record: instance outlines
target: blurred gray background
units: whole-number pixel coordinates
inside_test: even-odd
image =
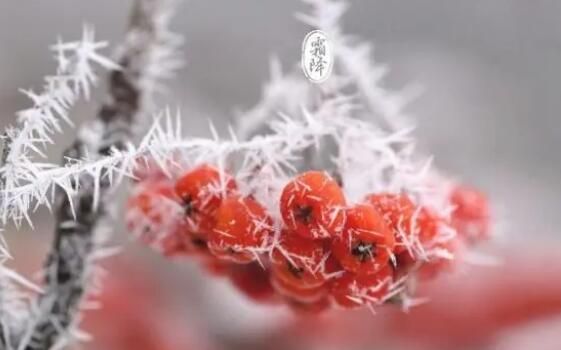
[[[392,67],[388,87],[399,87],[411,81],[425,86],[425,93],[407,110],[417,117],[420,143],[424,149],[434,154],[438,165],[487,190],[492,194],[509,236],[557,236],[556,229],[561,222],[561,186],[560,181],[561,163],[561,129],[559,87],[561,74],[561,2],[553,0],[526,1],[521,0],[466,1],[424,0],[410,1],[354,0],[344,22],[345,30],[374,42],[376,59]],[[235,108],[249,108],[259,99],[261,83],[268,77],[268,59],[272,53],[278,54],[287,70],[298,60],[301,41],[308,28],[294,20],[293,13],[304,8],[299,1],[257,0],[220,1],[216,0],[184,0],[175,21],[175,29],[186,36],[184,54],[187,65],[172,83],[173,96],[163,102],[182,109],[184,118],[190,120],[192,134],[204,133],[208,117],[220,124],[230,119]],[[122,37],[130,1],[96,0],[47,0],[0,1],[0,124],[11,122],[15,111],[29,105],[17,88],[40,88],[42,75],[52,72],[53,64],[47,48],[59,35],[66,39],[76,38],[81,32],[82,23],[94,24],[99,38],[115,44]],[[73,116],[78,119],[91,115],[96,105],[91,103],[80,107]]]

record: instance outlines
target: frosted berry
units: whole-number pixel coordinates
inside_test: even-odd
[[[440,232],[440,228],[444,226],[445,222],[442,218],[438,216],[432,210],[422,207],[419,212],[415,224],[415,233],[421,243],[425,244],[429,244]]]
[[[283,190],[280,201],[280,207],[283,220],[286,226],[292,231],[303,237],[315,239],[332,237],[341,231],[345,222],[344,209],[346,202],[343,192],[337,182],[324,172],[318,171],[308,171],[298,176],[287,184]]]
[[[256,259],[255,250],[265,247],[272,231],[272,221],[263,207],[256,200],[251,197],[242,197],[238,195],[233,195],[224,199],[221,204],[216,213],[216,224],[210,235],[208,244],[211,252],[220,258],[240,263],[248,263]]]
[[[224,197],[235,192],[237,188],[235,181],[231,176],[221,171],[214,167],[205,164],[197,167],[187,172],[177,180],[175,187],[175,191],[181,200],[184,209],[185,217],[189,226],[188,229],[200,235],[208,235],[214,226],[215,222],[215,214]]]
[[[470,241],[475,241],[488,238],[489,234],[490,208],[485,194],[473,188],[465,186],[456,186],[451,193],[450,198],[451,203],[455,208],[452,214],[452,225],[457,231],[459,235]]]
[[[369,275],[358,275],[348,272],[346,272],[341,276],[333,280],[331,284],[331,295],[335,303],[341,307],[346,308],[355,308],[369,304],[376,304],[381,303],[388,292],[393,278],[393,269],[387,265],[376,273]]]
[[[287,283],[297,287],[303,287],[307,288],[319,286],[325,282],[325,276],[322,270],[322,263],[326,254],[323,242],[316,240],[306,239],[290,231],[283,231],[278,245],[273,249],[272,256],[272,265],[273,273],[280,279]]]
[[[376,272],[387,265],[395,243],[393,233],[388,227],[384,219],[371,205],[364,204],[360,204],[351,208],[346,211],[346,222],[345,227],[341,235],[335,237],[332,243],[332,251],[334,255],[345,270],[358,274],[371,274]]]
[[[328,293],[328,289],[326,285],[320,285],[311,287],[300,285],[296,285],[292,283],[288,282],[281,277],[279,277],[277,273],[273,272],[271,279],[271,283],[276,292],[281,295],[292,300],[304,303],[312,303],[317,301],[325,297]]]
[[[416,208],[413,202],[404,194],[399,194],[382,193],[378,194],[371,194],[366,197],[366,202],[370,203],[384,218],[388,226],[394,233],[396,245],[394,250],[397,254],[407,250],[407,244],[410,244],[412,233],[412,219],[415,213]]]
[[[176,222],[176,218],[170,210],[170,206],[179,201],[173,190],[173,184],[166,180],[162,181],[150,181],[137,185],[127,202],[127,207],[125,220],[129,231],[139,238],[141,242],[151,245],[168,233],[167,231],[175,229]]]

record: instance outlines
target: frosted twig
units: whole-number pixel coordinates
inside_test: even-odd
[[[112,195],[111,182],[107,179],[96,180],[92,174],[80,173],[73,176],[71,181],[64,184],[69,187],[49,187],[55,194],[56,229],[54,243],[46,265],[45,276],[46,287],[33,308],[21,337],[17,343],[17,349],[34,350],[45,350],[65,344],[76,339],[79,333],[74,329],[79,317],[79,304],[87,289],[93,271],[91,266],[102,237],[99,233],[107,226],[109,201]],[[167,29],[169,5],[167,0],[137,0],[134,6],[129,29],[119,59],[120,69],[113,70],[110,75],[108,100],[99,111],[96,120],[81,129],[75,142],[66,152],[64,161],[68,164],[73,159],[80,159],[87,156],[93,159],[101,159],[113,150],[122,150],[131,139],[140,114],[145,113],[150,101],[150,95],[155,89],[156,80],[166,75],[169,61],[172,48],[176,42]],[[43,178],[43,172],[58,168],[50,166],[32,174],[25,186]],[[4,198],[8,198],[15,185],[4,189]],[[7,200],[7,206],[13,205],[13,201]],[[21,213],[20,208],[10,214]]]
[[[99,54],[98,50],[106,46],[105,42],[95,42],[92,28],[85,27],[82,37],[79,41],[64,43],[60,41],[52,48],[56,53],[57,66],[56,74],[45,78],[45,85],[42,93],[35,93],[29,90],[22,91],[33,100],[33,107],[19,112],[16,126],[8,127],[2,138],[2,155],[0,161],[0,220],[4,225],[11,218],[18,224],[18,218],[11,217],[12,211],[5,196],[5,190],[29,182],[31,174],[48,165],[41,163],[36,163],[38,158],[44,157],[44,149],[46,145],[53,142],[52,137],[61,131],[63,122],[71,124],[68,114],[70,108],[80,95],[88,97],[91,86],[96,80],[93,70],[93,63],[109,68],[117,69],[119,67]],[[29,295],[22,289],[29,289],[30,284],[15,272],[4,267],[5,260],[10,257],[2,235],[0,235],[0,297],[1,301],[0,312],[0,343],[10,349],[14,348],[18,337],[22,330],[21,326],[28,316],[29,309],[23,306],[28,305]]]
[[[45,87],[41,93],[36,93],[31,90],[21,90],[34,102],[32,107],[18,112],[17,126],[7,128],[3,139],[4,147],[0,172],[0,184],[3,191],[20,186],[25,183],[32,182],[37,173],[42,170],[53,166],[52,164],[38,163],[35,158],[44,158],[44,146],[53,142],[53,136],[62,131],[62,122],[72,124],[68,114],[69,109],[81,94],[88,98],[90,94],[91,85],[97,81],[93,69],[93,63],[109,69],[117,69],[116,65],[96,51],[107,46],[106,42],[96,42],[92,28],[85,27],[80,41],[64,43],[60,41],[52,47],[56,57],[58,65],[56,74],[45,78]],[[1,220],[4,224],[11,218],[18,224],[21,218],[14,216],[12,210],[2,194],[1,211]]]

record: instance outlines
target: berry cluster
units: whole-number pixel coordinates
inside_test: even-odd
[[[487,237],[489,216],[486,199],[481,193],[466,187],[455,186],[448,197],[453,209],[450,219],[442,217],[428,207],[419,205],[406,193],[376,193],[366,195],[361,203],[349,204],[340,185],[324,171],[305,171],[289,181],[279,193],[278,213],[272,213],[251,195],[244,195],[233,176],[210,165],[204,164],[188,171],[174,181],[161,177],[147,178],[138,183],[128,205],[127,226],[146,244],[155,248],[167,256],[197,256],[207,269],[217,275],[228,276],[241,291],[257,301],[283,301],[298,311],[319,312],[331,306],[346,308],[379,305],[389,300],[396,301],[407,292],[407,282],[413,278],[431,277],[450,267],[460,247]]]

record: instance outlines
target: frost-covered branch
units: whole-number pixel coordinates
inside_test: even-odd
[[[45,289],[32,309],[21,335],[13,341],[11,335],[4,337],[8,348],[35,350],[62,346],[78,337],[74,329],[78,320],[80,302],[87,291],[93,268],[92,264],[103,236],[99,234],[107,225],[109,207],[108,198],[112,197],[111,182],[106,179],[101,179],[84,172],[73,176],[71,181],[63,183],[51,182],[47,188],[41,188],[42,194],[56,200],[54,207],[56,218],[55,238],[45,269]],[[140,118],[150,106],[152,93],[156,90],[158,80],[166,76],[176,63],[171,57],[177,45],[177,38],[167,31],[170,6],[168,0],[136,0],[128,32],[119,56],[119,67],[112,65],[113,70],[110,75],[108,97],[99,112],[96,119],[81,129],[75,142],[65,153],[65,164],[80,158],[102,159],[112,151],[122,149],[132,138]],[[15,206],[11,196],[19,188],[36,185],[52,174],[52,170],[60,167],[52,165],[40,166],[30,161],[22,182],[5,187],[3,195],[5,205],[9,210],[6,216],[11,219],[27,217],[29,208],[39,196],[32,196]],[[52,202],[38,200],[38,205]]]
[[[68,113],[69,108],[82,93],[85,97],[89,97],[91,86],[96,80],[92,63],[96,63],[106,68],[113,69],[111,76],[110,94],[114,100],[106,104],[100,112],[100,119],[107,120],[113,118],[116,114],[129,115],[136,110],[146,110],[140,104],[151,105],[150,99],[140,100],[136,94],[137,86],[130,86],[130,78],[134,79],[136,84],[145,87],[147,96],[160,89],[159,82],[162,78],[167,78],[180,62],[175,59],[174,50],[180,43],[180,38],[169,31],[161,32],[152,50],[141,60],[132,60],[126,55],[121,54],[122,58],[119,63],[122,69],[96,52],[108,44],[101,42],[95,42],[92,30],[86,27],[81,41],[66,43],[59,42],[53,47],[58,62],[57,75],[45,77],[46,84],[45,89],[40,95],[30,90],[22,91],[34,101],[34,107],[18,112],[18,126],[8,128],[4,138],[5,162],[0,170],[2,207],[1,218],[4,225],[9,219],[18,224],[24,219],[31,223],[26,211],[20,210],[24,206],[29,208],[35,205],[48,205],[48,202],[35,202],[14,203],[9,200],[9,194],[12,190],[41,180],[46,171],[57,167],[57,165],[38,161],[37,158],[44,157],[44,146],[53,142],[54,133],[61,132],[61,122],[71,123]],[[122,52],[134,52],[138,56],[149,34],[142,31],[136,30],[129,33],[126,43],[122,48]],[[144,1],[147,12],[154,11],[158,16],[156,25],[161,28],[163,23],[167,22],[168,13],[161,13],[156,10],[156,1]],[[139,15],[132,14],[133,28],[142,27],[147,25]],[[43,193],[36,197],[49,196],[52,203],[55,188],[45,188]],[[160,63],[156,65],[146,65],[146,60]],[[127,118],[122,118],[122,124],[128,124]],[[145,66],[146,70],[138,74]]]
[[[85,26],[81,40],[74,42],[65,43],[60,41],[52,47],[58,64],[56,74],[45,78],[44,90],[40,93],[29,90],[21,90],[33,101],[33,106],[19,112],[16,126],[8,127],[3,138],[4,148],[0,173],[2,194],[1,210],[1,220],[4,224],[11,219],[18,223],[22,219],[13,209],[5,198],[5,193],[11,189],[33,181],[45,169],[52,168],[53,164],[41,163],[36,159],[45,157],[44,151],[46,144],[52,144],[54,135],[62,131],[62,123],[72,124],[68,113],[70,108],[81,94],[89,98],[92,83],[96,83],[96,78],[93,68],[95,63],[109,69],[117,69],[116,65],[97,52],[108,45],[104,42],[95,42],[94,31]]]
[[[16,125],[8,128],[2,138],[2,155],[0,165],[0,217],[3,224],[11,219],[18,224],[21,217],[14,214],[5,195],[7,190],[30,182],[34,173],[38,173],[40,169],[55,166],[39,162],[44,156],[45,146],[53,142],[53,137],[62,131],[62,123],[71,124],[69,110],[77,99],[82,95],[89,97],[91,86],[97,81],[93,70],[95,64],[108,68],[116,69],[119,67],[97,52],[108,44],[96,41],[92,29],[85,27],[81,40],[67,43],[60,41],[52,47],[58,64],[56,74],[45,78],[45,85],[42,93],[36,93],[30,90],[23,92],[33,100],[33,107],[19,112]],[[1,238],[0,267],[2,271],[0,275],[0,321],[2,325],[0,332],[1,343],[12,349],[17,337],[22,331],[22,325],[29,315],[29,309],[24,306],[29,304],[30,295],[21,289],[29,290],[30,284],[15,272],[3,266],[6,259],[10,257],[2,236]],[[37,293],[37,287],[31,288]]]
[[[385,161],[373,169],[382,171],[384,166],[397,166],[399,162],[398,157],[391,148],[393,144],[407,141],[406,132],[391,134],[385,133],[372,124],[350,117],[354,105],[351,98],[341,96],[336,99],[327,100],[312,113],[304,110],[300,117],[281,117],[268,124],[273,133],[263,136],[256,136],[246,141],[238,140],[234,134],[230,140],[199,138],[186,139],[178,132],[181,128],[178,117],[174,123],[169,111],[153,126],[138,147],[131,143],[127,144],[124,150],[113,148],[108,156],[98,159],[89,155],[84,155],[80,158],[73,157],[66,166],[44,171],[43,180],[15,189],[8,196],[13,203],[24,203],[32,200],[35,193],[44,193],[43,189],[56,185],[72,193],[77,189],[72,186],[81,175],[88,174],[97,181],[97,189],[103,181],[117,182],[124,177],[131,177],[135,170],[147,159],[155,162],[165,169],[169,164],[181,166],[207,161],[219,164],[229,164],[239,158],[238,176],[252,178],[258,168],[262,174],[266,169],[273,171],[276,179],[286,179],[294,169],[294,164],[301,156],[302,151],[312,146],[319,145],[320,139],[325,136],[332,136],[340,142],[352,135],[360,135],[369,141],[363,144],[364,149],[382,154]],[[100,192],[95,191],[96,203]],[[34,198],[38,200],[48,200],[48,198]]]

